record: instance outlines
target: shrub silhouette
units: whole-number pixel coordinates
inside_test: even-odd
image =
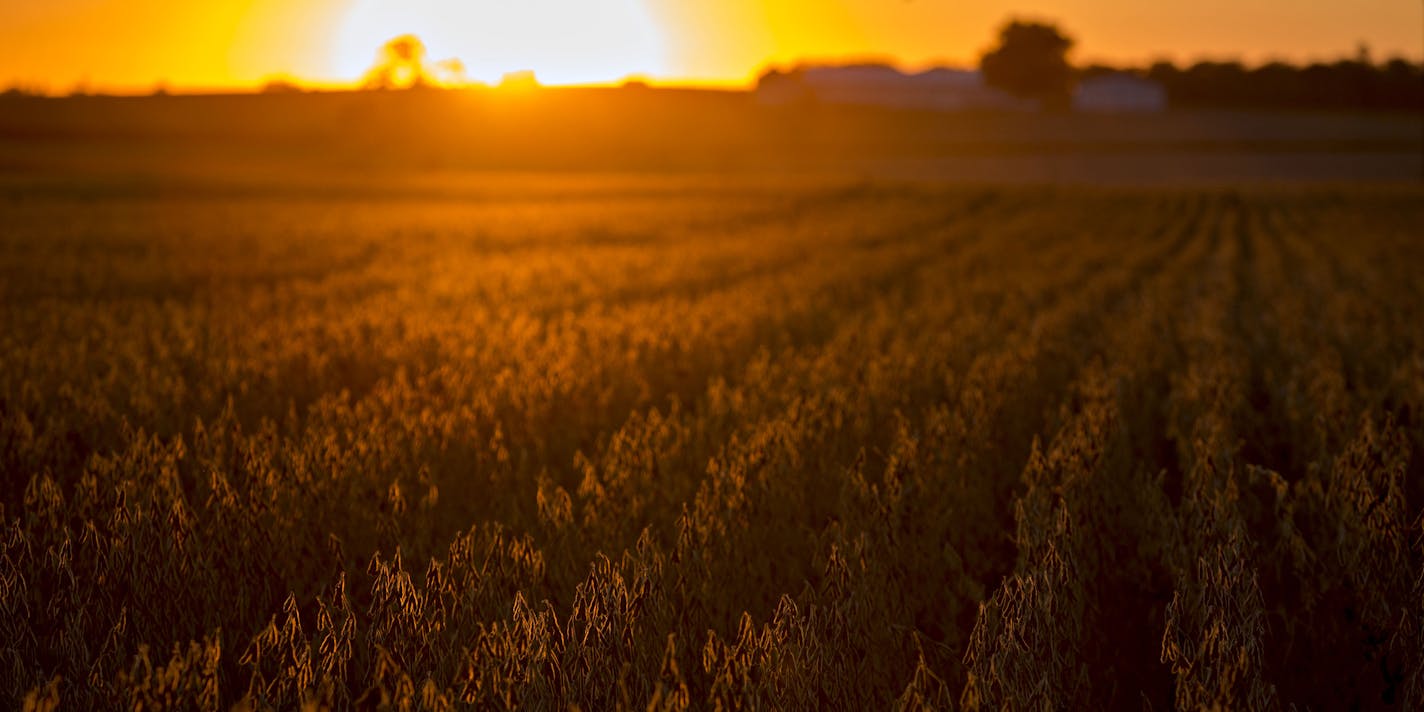
[[[426,49],[422,41],[414,35],[402,35],[388,41],[380,50],[377,62],[368,72],[364,81],[364,87],[371,89],[389,89],[418,88],[428,86],[432,83],[429,69],[426,64]]]

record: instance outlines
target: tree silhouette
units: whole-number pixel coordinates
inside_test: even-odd
[[[1249,68],[1237,61],[1206,61],[1180,68],[1168,62],[1158,62],[1146,71],[1146,77],[1165,87],[1172,105],[1180,107],[1363,110],[1399,111],[1424,109],[1424,67],[1397,58],[1383,64],[1368,64],[1357,58],[1298,66],[1276,61]]]
[[[368,88],[377,89],[417,88],[427,86],[431,83],[425,62],[426,49],[420,39],[413,35],[403,35],[390,40],[382,47],[376,63],[367,73],[364,84]]]
[[[1062,108],[1068,106],[1074,73],[1066,57],[1075,42],[1052,24],[1016,20],[1012,20],[1000,30],[998,45],[982,56],[981,67],[986,83],[1018,96],[1040,100],[1047,108]]]

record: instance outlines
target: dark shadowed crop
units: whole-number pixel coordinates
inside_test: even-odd
[[[0,199],[0,707],[34,709],[294,709],[300,707],[423,709],[1255,709],[1424,707],[1424,279],[1424,203],[1417,189],[993,189],[594,178],[421,189],[112,191],[101,186],[11,187]]]

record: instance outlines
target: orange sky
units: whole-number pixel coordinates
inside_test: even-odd
[[[1352,54],[1360,41],[1370,44],[1377,59],[1403,53],[1417,59],[1424,42],[1420,0],[1038,0],[1027,14],[1021,1],[989,0],[0,0],[0,84],[17,83],[61,93],[82,85],[97,89],[148,89],[161,82],[174,87],[209,88],[253,86],[276,74],[335,84],[357,79],[384,39],[410,31],[424,37],[433,60],[460,57],[473,80],[494,81],[505,71],[533,69],[545,83],[613,81],[632,73],[667,79],[735,83],[745,81],[766,63],[786,63],[799,58],[883,57],[913,66],[937,62],[971,64],[1005,18],[1017,14],[1056,20],[1080,41],[1075,59],[1141,63],[1163,55],[1180,61],[1208,57],[1319,59]]]

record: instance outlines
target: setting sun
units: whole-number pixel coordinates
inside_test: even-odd
[[[377,47],[395,35],[410,34],[420,37],[431,60],[459,59],[471,80],[493,83],[510,71],[532,70],[541,81],[559,84],[614,81],[628,74],[660,74],[666,71],[659,28],[639,0],[525,0],[518,2],[451,0],[357,0],[337,22],[332,49],[333,74],[342,79],[357,80],[371,64]]]
[[[50,0],[43,3],[4,2],[0,14],[0,84],[55,94],[73,90],[147,92],[159,85],[192,90],[251,88],[279,75],[327,87],[350,86],[364,77],[384,43],[402,34],[420,37],[432,62],[458,58],[472,81],[495,83],[508,72],[533,71],[544,84],[605,83],[640,74],[658,82],[746,84],[767,64],[784,65],[805,59],[883,58],[906,66],[973,65],[1000,23],[1031,8],[1011,0],[946,1],[818,0],[212,0],[197,4],[170,0]],[[1281,0],[1171,0],[1148,7],[1131,0],[1047,0],[1032,4],[1031,15],[1063,24],[1078,41],[1076,57],[1083,62],[1146,63],[1163,57],[1187,63],[1202,59],[1330,61],[1367,44],[1377,58],[1418,55],[1419,5],[1401,0],[1335,0],[1304,4]]]

